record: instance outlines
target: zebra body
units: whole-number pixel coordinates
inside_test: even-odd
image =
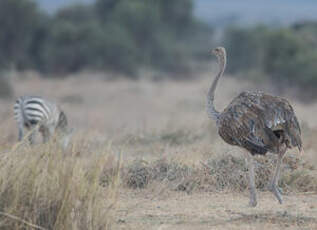
[[[70,136],[71,131],[69,131],[68,126],[67,118],[65,114],[56,104],[37,96],[23,96],[19,97],[14,105],[14,115],[16,120],[18,124],[19,132],[19,142],[23,139],[25,129],[29,131],[32,130],[29,139],[30,143],[33,144],[36,132],[40,132],[43,138],[43,142],[47,142],[52,135],[58,134],[63,136],[63,146],[67,147]]]

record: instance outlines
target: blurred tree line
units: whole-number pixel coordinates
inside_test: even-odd
[[[202,38],[207,37],[204,42],[210,39],[211,29],[194,18],[193,13],[193,0],[96,0],[94,4],[88,5],[74,5],[63,8],[51,15],[41,11],[33,0],[0,0],[0,69],[13,68],[17,70],[34,69],[47,74],[52,73],[62,74],[75,72],[85,69],[117,71],[132,76],[136,76],[137,70],[145,66],[164,71],[181,73],[188,71],[188,63],[194,58],[204,58],[204,53]]]
[[[172,72],[174,76],[183,76],[190,71],[193,60],[197,62],[210,58],[208,50],[212,45],[212,29],[196,19],[193,15],[193,0],[97,0],[91,5],[72,5],[61,9],[52,15],[40,10],[34,0],[0,0],[0,70],[13,69],[20,71],[28,69],[32,69],[42,72],[44,76],[64,76],[68,73],[73,73],[84,69],[113,71],[122,73],[130,77],[137,77],[138,69],[149,68],[165,72]],[[317,23],[311,22],[304,22],[285,27],[271,27],[263,25],[245,28],[234,26],[225,30],[223,42],[228,51],[229,60],[228,71],[232,73],[241,73],[254,79],[268,76],[276,85],[304,87],[306,92],[313,92],[317,82],[317,69],[315,65],[317,61]]]
[[[275,28],[264,26],[258,26],[251,28],[242,28],[232,27],[226,30],[224,37],[224,43],[228,50],[229,61],[228,70],[232,73],[243,73],[247,76],[251,72],[253,78],[264,76],[268,76],[277,86],[291,86],[299,88],[306,88],[302,94],[308,96],[316,95],[315,88],[317,85],[317,70],[316,66],[317,60],[317,23],[313,22],[296,23],[288,27],[280,28]]]

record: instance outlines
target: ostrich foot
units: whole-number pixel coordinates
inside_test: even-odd
[[[280,187],[279,189],[276,185],[271,185],[273,184],[269,185],[268,190],[272,192],[279,202],[281,204],[283,203],[282,198],[280,191]]]
[[[257,201],[252,199],[250,199],[249,204],[250,207],[256,207],[257,205]]]

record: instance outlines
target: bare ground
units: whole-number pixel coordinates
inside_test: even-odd
[[[214,124],[207,118],[205,110],[205,99],[210,81],[210,73],[195,80],[186,82],[163,81],[153,82],[147,80],[133,81],[122,80],[106,81],[95,76],[77,75],[64,80],[46,80],[29,73],[19,76],[15,76],[12,81],[16,96],[25,95],[41,95],[57,101],[67,113],[71,126],[76,128],[75,140],[80,141],[78,154],[88,158],[90,153],[99,154],[100,147],[110,149],[115,154],[122,153],[123,171],[136,161],[143,162],[146,166],[158,160],[162,160],[195,169],[202,166],[200,162],[207,162],[210,158],[219,159],[224,155],[231,154],[242,158],[242,151],[227,145],[218,137]],[[154,181],[142,189],[130,189],[123,183],[120,187],[114,214],[115,222],[112,229],[253,229],[317,229],[317,184],[311,178],[317,178],[317,150],[317,120],[316,115],[317,103],[305,104],[299,101],[291,94],[286,95],[294,106],[302,127],[305,152],[304,156],[296,157],[301,161],[295,162],[294,170],[297,170],[294,178],[289,178],[297,189],[304,186],[308,193],[297,193],[292,191],[284,195],[284,204],[280,205],[269,192],[258,192],[258,205],[255,209],[248,207],[248,195],[246,189],[235,193],[231,190],[222,193],[211,189],[197,189],[189,193],[168,189],[164,181]],[[242,90],[263,89],[270,92],[269,86],[261,86],[239,81],[225,76],[220,83],[216,98],[216,106],[221,110],[235,96]],[[14,99],[5,101],[0,99],[1,131],[1,150],[10,148],[17,140],[17,130],[12,114]],[[288,156],[298,156],[295,150],[289,151]]]
[[[171,192],[162,196],[158,197],[149,192],[141,191],[127,191],[121,193],[116,214],[116,223],[113,229],[177,229],[181,230],[190,229],[196,230],[211,229],[312,229],[317,229],[317,194],[297,194],[284,196],[284,204],[280,205],[273,197],[272,193],[264,192],[259,193],[259,202],[258,207],[252,208],[248,206],[248,198],[247,194],[235,193],[197,193],[189,195],[185,193],[175,192]]]

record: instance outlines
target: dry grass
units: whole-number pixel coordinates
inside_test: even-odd
[[[290,200],[298,208],[303,207],[298,213],[280,214],[274,211],[270,212],[277,204],[273,197],[260,195],[259,206],[263,206],[262,197],[269,206],[256,214],[249,213],[248,209],[235,207],[235,212],[242,215],[231,214],[225,219],[216,214],[222,209],[229,209],[234,203],[247,204],[247,188],[246,171],[242,150],[227,145],[218,137],[214,124],[208,120],[205,111],[205,98],[210,79],[209,74],[194,81],[182,82],[163,81],[157,82],[142,80],[134,82],[121,79],[115,81],[103,80],[98,76],[76,75],[64,80],[42,80],[33,73],[14,77],[12,81],[16,95],[33,94],[55,99],[61,104],[69,118],[71,125],[76,128],[72,149],[63,152],[53,144],[30,147],[26,145],[15,148],[17,133],[11,110],[14,100],[0,100],[1,129],[0,149],[0,229],[31,229],[36,226],[48,229],[155,229],[162,225],[162,229],[211,229],[223,229],[221,223],[230,223],[228,229],[240,229],[239,224],[250,222],[250,229],[262,229],[268,227],[274,229],[304,222],[307,229],[316,224],[316,219],[310,216],[316,214],[314,201],[301,200],[298,207],[295,202],[299,192],[316,194],[317,190],[317,160],[316,156],[317,120],[314,115],[317,108],[315,104],[306,105],[299,102],[289,94],[303,128],[305,155],[300,157],[295,151],[289,151],[284,160],[282,175],[280,184],[286,197],[286,203]],[[259,88],[246,82],[240,82],[231,78],[223,78],[216,96],[216,106],[222,109],[239,91]],[[257,157],[257,188],[265,194],[266,186],[274,167],[275,156],[269,155],[265,157]],[[189,211],[171,208],[157,214],[153,207],[160,201],[175,208],[184,205]],[[217,207],[205,206],[206,199],[201,194],[207,195],[211,202],[217,203]],[[202,213],[210,213],[205,216],[198,215],[197,210]],[[274,226],[274,222],[284,222],[285,224]],[[314,205],[311,209],[305,202],[310,202]],[[117,165],[120,154],[122,166]],[[208,218],[219,224],[213,226]],[[267,85],[260,88],[271,91]],[[155,215],[165,215],[157,220]],[[137,221],[127,218],[132,215]],[[226,200],[227,196],[232,196],[232,200]],[[178,200],[178,195],[185,199]],[[165,228],[162,223],[169,223]]]
[[[112,222],[112,211],[117,199],[118,175],[118,169],[110,175],[111,181],[105,189],[100,184],[101,175],[105,167],[111,165],[115,168],[119,167],[109,152],[105,151],[80,157],[76,156],[79,150],[80,146],[75,147],[71,150],[64,152],[52,143],[45,145],[40,145],[33,147],[25,145],[15,145],[12,151],[5,152],[0,155],[0,223],[1,229],[93,229],[109,229]]]
[[[213,156],[205,162],[201,162],[201,166],[191,166],[175,160],[158,160],[151,162],[146,162],[141,160],[133,162],[125,168],[126,173],[123,173],[123,180],[129,188],[138,189],[142,189],[156,183],[165,184],[165,189],[173,191],[185,191],[192,194],[193,191],[216,192],[226,191],[243,192],[248,190],[247,168],[244,159],[240,156],[229,153],[226,155],[219,155]],[[279,182],[279,184],[284,194],[288,194],[296,192],[317,192],[317,174],[312,165],[306,164],[298,157],[292,155],[284,157],[284,162],[282,170],[283,174]],[[267,191],[267,186],[274,172],[275,166],[275,161],[276,157],[271,154],[266,157],[256,157],[256,164],[255,168],[256,174],[256,187],[261,191]]]

